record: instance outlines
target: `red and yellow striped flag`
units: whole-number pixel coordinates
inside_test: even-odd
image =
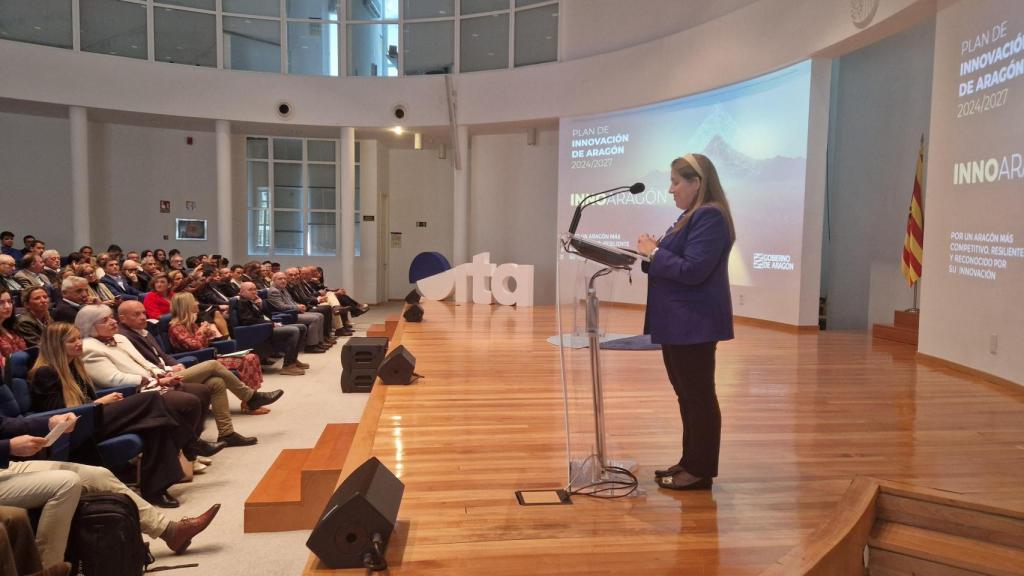
[[[923,244],[923,216],[922,187],[924,163],[924,140],[922,135],[921,145],[917,161],[914,185],[908,216],[905,240],[902,254],[901,271],[911,287],[920,279],[922,274]]]

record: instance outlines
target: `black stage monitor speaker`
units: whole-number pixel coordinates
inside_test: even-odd
[[[409,304],[417,304],[421,301],[421,296],[417,289],[414,289],[409,292],[405,298],[405,302]]]
[[[406,321],[411,322],[422,322],[424,311],[420,305],[416,304],[409,304],[403,315]]]
[[[351,337],[343,346],[341,350],[341,362],[342,366],[341,381],[341,388],[344,393],[357,392],[370,392],[376,379],[378,369],[384,359],[388,345],[388,338]]]
[[[416,361],[414,357],[404,346],[400,345],[390,353],[389,353],[380,366],[379,373],[382,383],[387,384],[398,384],[405,385],[410,384],[419,376],[414,373]]]
[[[405,485],[374,456],[362,464],[339,486],[329,501],[306,543],[307,547],[329,568],[357,568],[382,564],[384,552],[395,525]]]

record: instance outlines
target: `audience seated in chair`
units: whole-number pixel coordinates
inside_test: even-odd
[[[85,279],[77,276],[71,276],[62,280],[61,289],[62,299],[55,307],[52,314],[53,320],[74,323],[76,315],[82,306],[96,302],[89,290],[88,283]]]
[[[140,487],[144,497],[155,504],[165,507],[177,507],[177,501],[167,492],[167,488],[183,479],[185,474],[178,454],[179,450],[185,450],[193,459],[201,448],[198,434],[202,429],[204,408],[209,401],[208,391],[203,386],[191,393],[181,390],[181,379],[174,375],[161,372],[144,360],[125,337],[117,333],[118,326],[109,308],[101,305],[90,305],[83,308],[77,316],[75,326],[84,338],[82,358],[85,374],[94,386],[101,389],[119,386],[133,386],[153,404],[147,408],[162,416],[153,420],[153,430],[135,431],[143,438],[144,448],[140,477]]]
[[[270,324],[272,328],[271,344],[278,349],[283,349],[285,354],[283,367],[278,373],[285,375],[303,375],[308,365],[299,361],[298,356],[300,347],[305,340],[306,327],[302,324],[278,325],[264,315],[261,309],[262,303],[258,297],[255,284],[251,282],[243,282],[241,288],[237,303],[237,323],[241,326],[249,326]],[[269,355],[269,350],[264,350],[261,356]]]
[[[41,336],[47,325],[51,324],[49,289],[42,287],[33,287],[23,292],[25,311],[16,317],[14,327],[17,332],[26,342],[30,346],[38,346]]]
[[[0,416],[0,505],[42,510],[35,535],[43,565],[49,566],[63,561],[71,524],[81,493],[112,492],[123,494],[132,499],[138,507],[142,531],[151,537],[163,539],[170,549],[179,554],[185,551],[194,537],[207,527],[219,511],[220,505],[216,503],[199,517],[171,521],[120,481],[106,468],[71,463],[41,460],[11,461],[11,457],[26,458],[34,456],[44,447],[46,432],[65,421],[74,421],[73,413],[51,416],[36,416],[24,418],[11,418]]]

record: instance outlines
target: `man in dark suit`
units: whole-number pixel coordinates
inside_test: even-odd
[[[75,276],[65,278],[61,286],[63,298],[56,306],[52,316],[53,320],[63,322],[74,323],[79,309],[90,302],[91,296],[89,292],[88,282],[83,278]]]
[[[218,443],[202,443],[199,455],[210,456],[225,445],[238,446],[256,444],[256,438],[243,436],[234,431],[226,391],[230,392],[254,409],[273,403],[284,394],[281,390],[266,392],[255,392],[238,379],[233,373],[215,360],[208,360],[187,368],[163,350],[159,343],[149,331],[145,308],[142,303],[135,301],[125,301],[118,307],[119,333],[126,337],[143,357],[150,362],[182,378],[182,390],[198,396],[203,407],[203,414],[196,435],[201,435],[207,407],[212,404],[212,410],[218,429]]]
[[[104,264],[104,276],[99,280],[108,287],[115,297],[122,296],[120,297],[129,296],[135,298],[142,296],[143,292],[132,286],[127,278],[121,275],[121,269],[118,260],[111,256]]]
[[[340,307],[333,307],[327,303],[326,299],[302,280],[300,268],[288,268],[285,272],[288,284],[288,291],[296,302],[304,305],[309,310],[319,312],[325,316],[325,324],[333,328],[336,324],[340,327],[334,334],[347,336],[351,336],[353,332],[350,323],[347,309]]]
[[[239,326],[246,326],[271,323],[273,326],[271,344],[275,349],[285,349],[285,355],[283,367],[278,373],[285,375],[303,375],[309,365],[298,361],[298,355],[300,347],[305,340],[306,327],[301,324],[281,325],[273,322],[262,313],[261,307],[262,303],[258,296],[255,284],[251,282],[242,282],[237,305],[237,321]],[[258,351],[262,359],[269,354],[268,350]]]
[[[57,250],[49,249],[43,253],[44,268],[42,272],[50,281],[50,286],[59,287],[61,282],[60,261],[60,254]]]
[[[266,305],[271,312],[288,312],[295,313],[298,321],[307,327],[306,347],[305,351],[309,353],[322,353],[331,347],[335,341],[331,336],[330,317],[317,312],[309,312],[304,305],[296,303],[287,290],[287,279],[284,273],[278,272],[273,275],[273,286],[267,288]]]

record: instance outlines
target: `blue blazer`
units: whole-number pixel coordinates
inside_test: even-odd
[[[686,225],[677,232],[667,234],[659,243],[657,252],[651,262],[642,264],[642,270],[648,274],[648,293],[644,333],[650,335],[653,343],[673,345],[698,344],[734,338],[730,288],[728,276],[728,258],[733,243],[725,217],[719,209],[713,206],[705,206],[696,210]]]
[[[143,295],[144,293],[133,287],[128,283],[127,278],[123,277],[125,287],[124,291],[109,275],[105,275],[99,280],[108,287],[115,296],[123,296],[127,295],[133,297],[138,297]]]

